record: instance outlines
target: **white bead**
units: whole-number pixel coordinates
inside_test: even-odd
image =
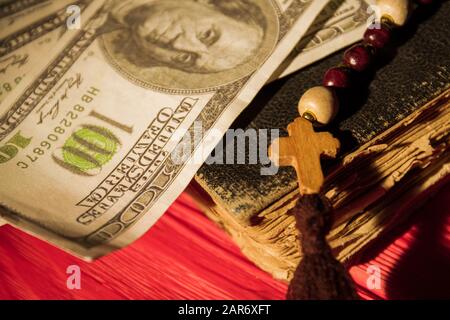
[[[399,26],[403,26],[407,20],[408,14],[409,5],[408,0],[377,0],[377,4],[380,16],[382,17],[385,16],[389,18],[395,25]]]
[[[337,113],[339,107],[337,98],[332,90],[326,87],[321,86],[317,86],[310,89],[305,92],[301,98],[298,104],[298,110],[301,116],[304,116],[305,112],[311,114],[316,120],[319,124],[325,125],[331,122]]]

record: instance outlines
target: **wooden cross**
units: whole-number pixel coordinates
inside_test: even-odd
[[[321,167],[320,158],[323,154],[329,157],[336,157],[340,145],[339,141],[330,134],[326,132],[316,133],[314,130],[311,122],[300,116],[287,126],[289,137],[284,137],[274,140],[269,149],[269,157],[277,166],[293,166],[296,171],[301,195],[312,194],[318,194],[322,187],[324,180],[323,173]]]

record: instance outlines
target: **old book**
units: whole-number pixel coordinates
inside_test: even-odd
[[[340,261],[349,261],[368,244],[401,220],[407,218],[405,208],[418,203],[425,195],[447,181],[450,170],[449,144],[450,120],[450,57],[449,53],[450,43],[446,30],[450,27],[450,3],[446,2],[439,6],[414,13],[407,28],[398,31],[395,37],[397,52],[387,51],[377,60],[376,72],[359,81],[349,95],[341,94],[341,113],[332,131],[344,143],[339,159],[326,163],[326,184],[324,192],[331,200],[336,210],[334,227],[329,236],[330,243]],[[210,164],[200,168],[189,189],[210,217],[226,229],[249,257],[258,265],[279,279],[289,279],[301,256],[293,217],[288,212],[298,197],[295,173],[292,168],[280,168],[277,174],[272,176],[261,175],[261,164],[232,165]],[[285,127],[297,116],[296,104],[301,94],[310,87],[318,84],[324,72],[330,67],[339,64],[343,52],[339,52],[284,79],[270,84],[261,92],[234,124],[234,128],[279,129],[286,135]],[[235,150],[235,156],[248,156],[248,148]]]

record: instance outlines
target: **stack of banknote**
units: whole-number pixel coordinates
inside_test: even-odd
[[[358,40],[372,20],[370,2],[363,0],[214,0],[206,1],[184,0],[27,0],[9,1],[0,2],[0,212],[2,220],[79,256],[92,259],[128,245],[148,230],[187,186],[232,123],[266,85],[301,69]],[[202,134],[197,138],[195,127],[202,126]],[[192,143],[186,148],[185,137],[192,137]],[[181,158],[175,151],[183,145]]]

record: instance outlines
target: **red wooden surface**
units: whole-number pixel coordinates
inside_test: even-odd
[[[86,263],[54,247],[9,226],[0,227],[0,298],[5,299],[284,299],[286,284],[274,280],[267,274],[256,267],[242,255],[237,247],[223,231],[201,214],[188,198],[182,195],[150,231],[131,246],[91,263]],[[351,273],[362,297],[367,299],[424,298],[430,297],[450,298],[450,253],[450,186],[448,185],[418,210],[407,225],[403,225],[382,238],[362,255],[365,263],[351,267]],[[73,263],[81,267],[81,290],[71,290],[66,287],[66,268]],[[380,289],[369,290],[365,284],[368,278],[367,267],[374,264],[380,267],[382,280]]]

